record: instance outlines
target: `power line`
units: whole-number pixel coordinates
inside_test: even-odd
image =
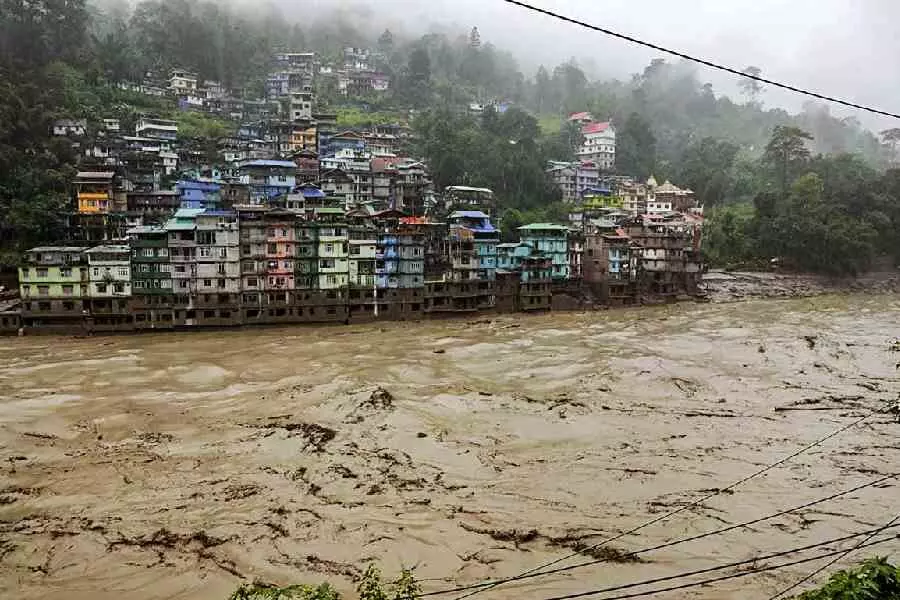
[[[772,596],[769,600],[775,600],[783,596],[817,575],[855,551],[864,546],[864,544],[872,539],[880,531],[876,530],[857,544],[837,556],[820,567],[814,570],[796,582]],[[900,518],[900,514],[898,514],[881,528],[882,531],[894,525]]]
[[[625,559],[636,557],[641,554],[691,542],[743,528],[821,504],[885,482],[898,477],[900,473],[894,473],[834,494],[787,509],[751,520],[703,533],[630,552],[621,557]],[[611,561],[607,558],[602,558],[545,571],[527,574],[517,579],[525,579],[544,576],[569,571]],[[486,582],[478,584],[420,594],[424,597],[466,591],[490,586],[493,582]]]
[[[842,536],[825,541],[742,560],[717,566],[682,573],[600,588],[593,590],[547,598],[542,600],[568,600],[639,587],[735,568],[789,555],[799,553],[863,536],[869,536],[855,547],[860,548],[871,542],[872,537],[888,529],[893,529],[895,525],[892,524],[876,528]],[[846,550],[836,550],[831,552],[806,559],[800,562],[807,562],[847,552]],[[763,567],[747,569],[741,574],[746,575],[767,570]],[[900,538],[900,534],[895,534],[878,542],[882,543]],[[699,585],[699,582],[690,584],[681,584],[677,589]],[[641,593],[636,595],[647,595],[670,589]],[[800,563],[787,563],[776,567],[780,568]]]
[[[685,59],[715,69],[804,95],[884,116],[900,119],[900,114],[897,114],[833,97],[787,84],[743,72],[733,68],[662,46],[604,28],[517,0],[501,0],[507,3],[563,21],[589,29],[626,41]]]
[[[722,581],[739,578],[815,561],[844,552],[843,550],[829,552],[816,556],[774,565],[765,566],[740,572],[699,581],[646,591],[607,597],[601,600],[622,600],[653,595],[666,592],[703,586]],[[897,535],[886,538],[872,541],[858,547],[864,548],[881,544],[898,539]],[[561,598],[571,598],[571,596],[565,596]]]
[[[580,554],[610,543],[697,506],[718,495],[730,491],[744,483],[769,471],[859,424],[876,414],[883,413],[886,409],[872,411],[862,417],[807,445],[795,452],[723,488],[719,488],[690,503],[656,517],[630,529],[605,539],[587,548],[576,551],[523,572],[511,577],[494,581],[459,597],[455,600],[461,600],[511,581],[515,581],[533,573],[540,571]]]

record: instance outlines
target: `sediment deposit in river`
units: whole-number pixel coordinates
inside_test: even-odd
[[[515,574],[648,520],[747,475],[899,396],[897,361],[890,343],[900,330],[897,295],[759,301],[462,321],[156,334],[86,339],[54,338],[0,339],[0,459],[0,597],[63,599],[225,598],[244,577],[280,583],[329,581],[348,594],[367,560],[378,559],[388,573],[413,565],[427,590]],[[747,484],[616,542],[612,550],[628,551],[750,519],[861,484],[900,466],[900,424],[879,415]],[[485,592],[483,598],[544,597],[730,562],[879,525],[896,513],[897,487],[880,487],[747,529],[647,554],[640,563],[604,564]],[[763,598],[807,571],[800,567],[692,590],[692,599]]]

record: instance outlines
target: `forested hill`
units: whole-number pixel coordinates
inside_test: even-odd
[[[351,21],[345,13],[311,17],[304,11],[286,15],[271,6],[254,3],[252,10],[240,11],[215,2],[179,0],[143,0],[130,9],[124,2],[89,5],[85,16],[67,21],[59,43],[60,57],[67,58],[65,45],[77,44],[82,22],[86,27],[84,57],[90,79],[142,81],[147,74],[163,76],[173,67],[195,70],[201,78],[216,80],[251,97],[259,97],[272,52],[315,50],[325,63],[340,61],[345,46],[378,49],[383,57],[377,66],[397,82],[390,93],[373,99],[376,108],[428,107],[443,101],[459,104],[497,100],[512,102],[546,118],[584,110],[622,126],[633,112],[645,118],[656,138],[656,160],[676,162],[689,143],[707,136],[726,140],[759,155],[775,125],[794,125],[813,135],[813,153],[859,153],[874,164],[882,167],[887,156],[877,136],[863,129],[856,119],[832,117],[825,106],[810,102],[799,116],[764,107],[759,101],[761,89],[748,80],[744,97],[734,100],[718,95],[694,65],[687,63],[672,64],[658,58],[629,81],[591,81],[574,60],[558,66],[542,67],[535,72],[523,72],[513,56],[479,37],[476,29],[455,35],[427,34],[417,38],[402,38],[388,31],[368,31],[360,27],[364,14]],[[81,0],[55,1],[75,12]],[[334,100],[327,90],[319,90],[323,101]]]
[[[366,16],[282,14],[269,5],[254,3],[241,10],[206,1],[170,0],[100,0],[93,6],[82,0],[3,0],[0,4],[0,252],[14,265],[16,252],[32,244],[57,241],[76,158],[71,145],[48,134],[56,118],[126,118],[140,111],[159,112],[158,100],[119,91],[118,82],[162,82],[173,67],[196,71],[201,79],[219,81],[235,95],[251,100],[261,97],[272,54],[281,51],[315,51],[323,64],[340,64],[346,46],[374,50],[374,68],[390,76],[390,90],[350,100],[323,82],[315,88],[317,106],[352,113],[358,121],[406,118],[412,113],[418,154],[427,161],[437,187],[455,183],[491,186],[501,201],[507,228],[524,221],[553,220],[567,213],[543,173],[547,159],[573,159],[580,132],[565,121],[571,112],[588,111],[597,119],[612,121],[617,131],[616,172],[641,178],[651,175],[692,188],[710,213],[709,256],[720,262],[763,261],[777,252],[802,268],[845,272],[865,268],[873,256],[898,248],[900,176],[880,173],[893,162],[900,129],[885,132],[884,142],[854,119],[835,119],[824,105],[808,103],[799,115],[764,107],[760,87],[745,79],[741,98],[719,96],[694,65],[657,59],[627,81],[593,81],[575,60],[525,73],[513,56],[480,36],[476,25],[456,34],[430,33],[413,38],[365,28]],[[214,139],[231,125],[185,112],[179,131],[215,150]],[[502,116],[488,110],[480,119],[465,115],[470,103],[512,105]],[[802,207],[809,237],[797,236],[796,208]]]

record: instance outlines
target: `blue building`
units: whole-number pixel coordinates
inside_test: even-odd
[[[179,194],[181,208],[192,209],[218,209],[221,205],[221,185],[217,182],[197,180],[181,180],[176,183],[176,188]]]
[[[551,259],[552,269],[552,278],[556,280],[567,279],[570,275],[570,264],[568,252],[568,228],[562,225],[547,223],[533,223],[518,228],[520,235],[520,241],[529,245],[537,252]]]
[[[529,257],[532,252],[532,248],[528,244],[521,242],[516,243],[502,243],[497,245],[497,270],[516,271],[521,268],[523,259]]]
[[[296,186],[297,165],[293,161],[273,160],[252,160],[240,164],[240,182],[250,186],[250,200],[252,204],[266,204],[270,201],[289,194]]]
[[[551,280],[552,262],[548,256],[534,249],[530,244],[523,242],[516,243],[505,243],[497,245],[497,254],[498,270],[520,273],[519,274],[521,282],[539,281]]]
[[[451,275],[454,280],[494,280],[496,276],[498,254],[497,249],[500,233],[492,224],[488,215],[480,211],[471,210],[467,211],[455,211],[448,216],[450,236]]]

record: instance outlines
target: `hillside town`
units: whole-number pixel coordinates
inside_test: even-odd
[[[173,99],[181,111],[204,113],[236,122],[236,134],[218,139],[215,148],[202,148],[180,136],[178,121],[140,114],[131,128],[118,119],[56,120],[51,134],[70,144],[79,157],[65,236],[57,245],[30,248],[19,269],[19,294],[2,305],[0,328],[4,333],[83,333],[259,324],[414,319],[483,312],[511,312],[671,302],[700,294],[702,210],[691,191],[672,184],[612,174],[616,163],[616,133],[613,126],[583,111],[568,118],[583,134],[574,162],[550,161],[545,170],[569,209],[568,221],[519,225],[513,239],[501,239],[500,201],[491,189],[458,184],[435,189],[426,161],[411,154],[412,129],[404,122],[342,129],[334,113],[318,112],[315,90],[325,79],[337,93],[351,97],[389,88],[391,81],[371,67],[372,51],[346,47],[343,65],[325,64],[312,51],[273,55],[262,100],[237,99],[218,82],[203,80],[183,69],[172,70],[168,81],[122,85],[133,92]],[[506,102],[467,107],[472,112],[507,110]]]

